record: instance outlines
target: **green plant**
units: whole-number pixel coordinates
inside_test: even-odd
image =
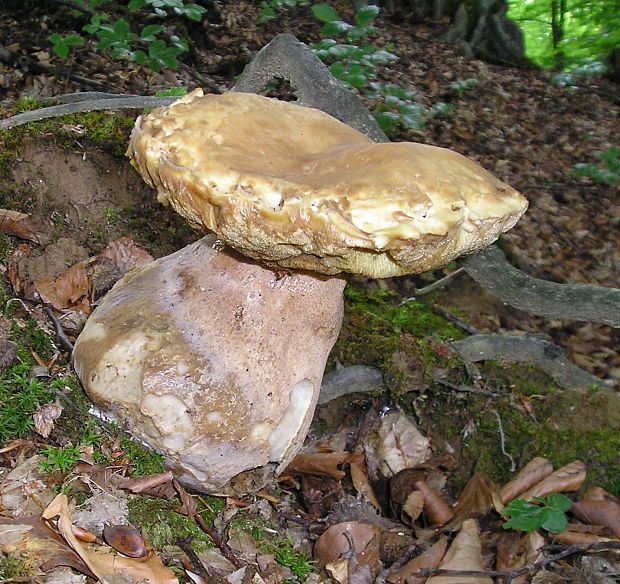
[[[551,83],[556,86],[561,87],[566,87],[570,89],[576,89],[579,80],[584,78],[599,77],[605,74],[606,70],[606,66],[602,62],[590,59],[588,59],[579,65],[567,71],[556,74],[551,78]]]
[[[261,2],[259,16],[257,19],[257,24],[264,24],[264,23],[278,18],[278,12],[286,9],[290,9],[302,6],[306,6],[309,4],[309,0],[270,0],[269,2],[265,1]]]
[[[53,401],[53,395],[42,381],[30,378],[31,362],[16,364],[0,374],[0,443],[10,439],[22,437],[32,430],[34,425],[32,416],[39,407]]]
[[[365,93],[365,97],[375,102],[374,110],[377,122],[382,130],[389,135],[400,125],[408,129],[420,130],[425,128],[426,110],[422,105],[414,102],[414,92],[404,89],[397,85],[373,82],[369,84],[373,91]]]
[[[40,453],[43,458],[39,467],[42,472],[66,472],[72,469],[79,460],[80,452],[79,446],[70,446],[62,448],[47,446],[42,449]]]
[[[377,64],[399,60],[390,50],[380,49],[372,44],[357,44],[362,38],[376,34],[377,30],[373,23],[379,13],[379,7],[372,5],[362,7],[354,14],[355,26],[341,20],[336,10],[327,4],[318,4],[311,7],[312,12],[316,19],[323,23],[320,33],[323,38],[320,42],[313,45],[313,50],[318,57],[328,64],[331,74],[350,88],[365,88],[377,75]],[[337,38],[341,39],[345,42],[338,42]]]
[[[78,35],[70,35],[62,36],[58,33],[54,33],[49,38],[52,44],[52,48],[55,54],[64,59],[68,57],[71,48],[77,46],[84,44],[84,39]]]
[[[304,582],[314,570],[314,563],[306,553],[302,551],[298,551],[294,549],[293,542],[287,538],[285,539],[280,539],[266,546],[266,552],[272,553],[277,563],[290,569],[292,573],[296,576],[299,582]]]
[[[177,69],[178,65],[177,57],[188,50],[188,43],[177,35],[169,33],[168,29],[158,24],[149,24],[141,28],[139,32],[133,32],[125,16],[148,7],[153,15],[162,19],[168,17],[170,11],[174,15],[184,17],[200,23],[206,11],[205,7],[192,3],[186,3],[182,0],[131,0],[128,4],[120,7],[121,14],[114,20],[112,12],[96,11],[81,29],[97,39],[97,49],[102,50],[109,49],[114,59],[129,59],[139,64],[145,65],[155,71],[159,71],[163,68]],[[54,51],[61,59],[66,59],[72,47],[84,44],[84,38],[77,34],[62,36],[55,32],[49,37]],[[103,6],[107,2],[96,2],[97,7]]]
[[[503,511],[503,516],[510,518],[503,525],[503,529],[512,529],[524,531],[529,533],[542,528],[552,533],[559,534],[566,530],[567,520],[565,513],[571,509],[572,503],[570,499],[560,493],[553,493],[546,498],[534,497],[530,503],[522,499],[516,499],[510,502]]]
[[[479,84],[478,80],[474,78],[469,78],[464,80],[452,82],[450,86],[452,90],[458,97],[462,97],[464,95],[465,91],[473,88],[478,86]]]
[[[616,147],[612,147],[596,156],[602,161],[598,165],[594,164],[580,163],[575,165],[572,172],[574,175],[590,177],[597,183],[602,184],[607,184],[614,187],[620,182],[620,150]]]

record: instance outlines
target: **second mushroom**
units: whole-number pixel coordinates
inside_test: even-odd
[[[138,118],[128,149],[129,156],[146,181],[157,189],[159,201],[172,206],[193,224],[213,234],[120,280],[91,316],[76,344],[73,364],[87,392],[101,409],[126,424],[133,434],[164,455],[168,466],[177,472],[180,481],[197,490],[217,494],[254,491],[282,470],[302,445],[317,402],[323,371],[342,322],[343,273],[380,278],[433,270],[461,255],[482,249],[515,224],[527,207],[527,200],[472,161],[450,150],[412,143],[374,144],[370,139],[321,111],[251,94],[204,95],[198,90],[167,107]]]

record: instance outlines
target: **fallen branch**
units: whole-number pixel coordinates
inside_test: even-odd
[[[491,246],[476,255],[467,257],[462,261],[462,265],[471,277],[486,290],[514,307],[534,314],[551,318],[603,323],[620,328],[620,289],[589,285],[567,284],[555,283],[532,277],[512,266],[506,259],[502,251],[495,246]]]
[[[290,82],[297,92],[299,104],[320,109],[365,134],[377,142],[389,142],[388,138],[380,129],[375,119],[357,96],[346,88],[332,76],[328,69],[308,47],[291,34],[280,34],[258,52],[244,70],[231,91],[258,93],[273,79],[282,78]]]
[[[604,381],[578,367],[568,360],[563,350],[556,345],[540,338],[528,335],[518,336],[509,336],[498,334],[479,334],[451,343],[465,361],[474,362],[493,359],[522,362],[535,364],[552,377],[554,381],[563,387],[573,389],[591,387],[592,385],[607,386]]]

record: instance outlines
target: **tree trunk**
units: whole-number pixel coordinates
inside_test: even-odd
[[[450,29],[442,37],[445,41],[463,43],[468,51],[474,56],[492,62],[511,65],[526,65],[523,34],[517,25],[506,16],[507,8],[506,0],[460,0],[455,11]]]
[[[563,69],[565,62],[563,51],[560,44],[564,37],[564,27],[566,8],[566,0],[552,0],[551,7],[551,21],[552,41],[554,64],[555,68],[559,70]]]

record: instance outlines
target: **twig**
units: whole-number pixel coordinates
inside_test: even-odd
[[[65,334],[63,330],[60,322],[53,313],[49,307],[46,306],[42,309],[51,321],[54,327],[55,333],[58,339],[59,343],[68,353],[68,359],[70,360],[72,356],[74,347],[71,342]]]
[[[78,3],[71,0],[50,0],[57,4],[66,6],[72,9],[83,13],[84,14],[91,16],[96,12],[86,6]]]
[[[457,391],[476,394],[485,396],[490,397],[496,397],[498,394],[494,392],[484,390],[477,388],[467,386],[460,384],[454,384],[448,381],[439,379],[437,383],[444,386]]]
[[[115,98],[98,99],[90,101],[83,101],[49,107],[22,113],[15,116],[0,120],[0,130],[9,128],[44,119],[82,112],[118,109],[140,109],[146,106],[160,107],[169,105],[178,99],[177,97],[125,96],[119,96]]]
[[[204,565],[196,553],[191,546],[192,537],[187,537],[176,541],[176,545],[187,555],[192,567],[192,570],[202,578],[208,582],[211,578],[211,574],[206,569]]]
[[[436,281],[426,286],[419,288],[414,289],[412,297],[404,299],[401,303],[401,305],[407,302],[411,301],[415,301],[416,297],[425,295],[445,286],[456,276],[464,272],[464,268],[460,267]]]
[[[502,421],[500,416],[497,411],[493,411],[497,419],[498,425],[498,430],[500,437],[500,444],[502,453],[511,461],[511,466],[510,471],[513,472],[516,470],[516,464],[512,456],[506,451],[505,442],[505,436]]]
[[[552,563],[574,554],[598,551],[605,551],[620,550],[620,542],[613,541],[583,545],[572,545],[560,552],[556,554],[514,570],[491,570],[487,571],[467,570],[452,570],[437,568],[423,568],[414,573],[410,574],[410,577],[418,577],[423,578],[433,576],[439,576],[480,577],[502,578],[505,584],[510,584],[514,578],[532,572],[539,570]]]
[[[433,306],[432,310],[440,316],[445,320],[453,324],[462,330],[472,335],[479,334],[480,330],[453,314],[447,310],[439,306]]]

